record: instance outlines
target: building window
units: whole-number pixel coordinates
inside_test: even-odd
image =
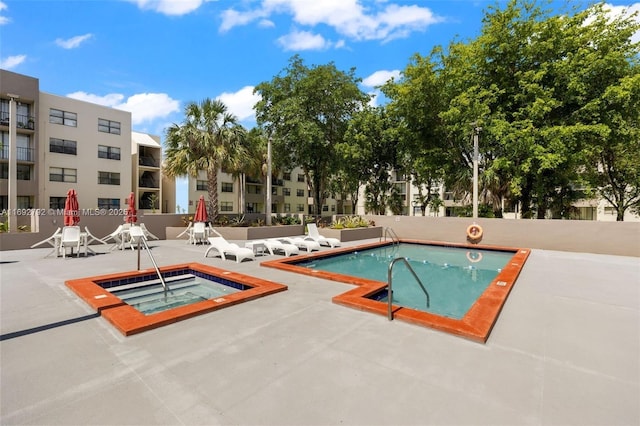
[[[33,197],[31,196],[17,196],[17,201],[16,199],[18,209],[29,209],[33,208]]]
[[[297,204],[297,212],[304,212],[304,204]]]
[[[304,197],[305,195],[304,189],[297,189],[296,192],[297,197]]]
[[[31,165],[23,164],[17,164],[17,180],[31,180],[31,173],[32,167]]]
[[[284,203],[284,212],[286,213],[290,213],[291,211],[291,204],[289,203]]]
[[[112,134],[121,135],[121,123],[119,122],[106,119],[98,119],[98,131]]]
[[[119,210],[120,208],[120,199],[116,198],[98,198],[98,209],[108,209],[106,210],[112,209]]]
[[[50,108],[49,122],[55,124],[61,124],[66,126],[77,127],[77,115],[76,113]]]
[[[272,187],[272,195],[278,195],[277,192],[277,187]]]
[[[290,181],[291,179],[291,172],[283,172],[283,180]]]
[[[98,174],[98,184],[116,185],[120,185],[120,173],[110,172],[99,171]]]
[[[77,141],[66,140],[57,138],[50,138],[50,152],[56,153],[60,153],[72,155],[77,155]]]
[[[0,163],[0,179],[8,179],[8,163]]]
[[[328,205],[323,205],[322,207],[322,211],[324,212],[328,211]]]
[[[247,193],[250,194],[261,194],[261,189],[259,186],[253,185],[247,185]]]
[[[226,182],[222,182],[221,187],[221,192],[233,192],[233,183]]]
[[[119,147],[112,147],[108,146],[98,145],[98,157],[107,159],[116,160],[121,160],[121,151]]]
[[[203,180],[197,180],[196,183],[196,190],[199,191],[207,191],[207,181]]]
[[[257,203],[247,203],[246,206],[246,212],[249,213],[256,213],[260,211],[260,205]]]
[[[221,202],[220,203],[220,211],[223,212],[232,212],[233,210],[233,202],[223,201]]]
[[[336,205],[331,205],[331,211],[334,212],[336,211]]]
[[[66,197],[50,197],[49,208],[52,209],[64,209],[65,205]]]
[[[298,174],[297,177],[297,181],[300,182],[305,182],[305,179],[304,174]]]
[[[8,208],[8,196],[4,195],[6,196],[0,196],[0,209],[5,210]]]
[[[69,182],[73,183],[77,182],[77,169],[64,168],[50,167],[49,180],[53,182]]]
[[[286,196],[290,196],[291,194],[291,189],[289,188],[284,187],[283,190],[283,195]]]

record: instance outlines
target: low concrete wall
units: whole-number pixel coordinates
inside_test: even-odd
[[[215,230],[219,232],[225,239],[232,240],[251,240],[273,238],[295,236],[304,234],[304,225],[277,225],[279,226],[251,227],[215,227]]]
[[[364,228],[340,229],[320,228],[318,233],[327,238],[336,238],[343,242],[347,242],[382,237],[383,233],[383,228],[379,226],[374,227]]]
[[[640,257],[640,222],[608,222],[565,220],[517,220],[480,218],[475,221],[484,229],[482,244],[576,252],[582,252]],[[373,220],[377,226],[391,227],[400,238],[407,238],[459,243],[466,243],[466,230],[474,221],[470,218],[404,216],[364,216],[369,220]]]

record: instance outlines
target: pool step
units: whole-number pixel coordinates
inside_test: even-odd
[[[138,288],[146,286],[160,285],[161,283],[160,279],[154,279],[150,280],[123,285],[119,286],[111,287],[108,290],[112,293],[133,288]],[[172,286],[181,282],[189,281],[194,281],[196,277],[192,274],[185,274],[169,277],[163,277],[166,284],[172,289]]]

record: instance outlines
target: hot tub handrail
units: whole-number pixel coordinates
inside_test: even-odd
[[[138,263],[138,270],[140,270],[140,244],[142,241],[142,244],[146,250],[157,274],[163,287],[165,298],[167,295],[168,287],[164,279],[154,258],[146,241],[146,238],[141,231],[140,235],[131,235],[129,236],[137,238]]]
[[[394,244],[398,244],[401,242],[399,238],[395,232],[391,227],[385,227],[383,237],[380,239],[384,238],[386,242],[386,240],[388,234]]]
[[[391,261],[388,268],[388,293],[387,297],[388,301],[388,318],[390,321],[393,320],[393,316],[392,305],[393,301],[392,278],[392,271],[395,264],[399,261],[403,261],[406,265],[418,283],[424,293],[426,297],[426,305],[428,309],[430,305],[430,297],[425,287],[417,275],[406,257],[398,257]]]

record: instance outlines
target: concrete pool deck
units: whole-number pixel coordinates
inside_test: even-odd
[[[137,269],[136,253],[95,248],[100,254],[83,258],[43,258],[51,249],[0,251],[0,424],[111,424],[161,425],[165,424],[310,425],[346,424],[369,425],[481,424],[494,425],[640,425],[640,258],[540,250],[533,249],[485,345],[445,333],[333,304],[331,298],[352,286],[263,267],[256,261],[239,263],[204,257],[205,246],[191,246],[179,240],[149,242],[159,266],[198,262],[286,284],[289,290],[125,338],[63,284],[65,280]],[[148,257],[142,253],[142,268],[152,267]]]

